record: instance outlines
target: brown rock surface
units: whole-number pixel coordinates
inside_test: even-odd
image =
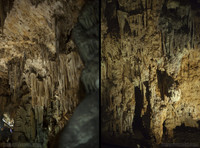
[[[3,0],[4,6],[11,6],[10,11],[6,11],[6,7],[3,7],[3,13],[0,14],[6,14],[1,25],[3,32],[1,32],[0,41],[0,113],[9,112],[15,123],[12,136],[12,142],[25,142],[40,143],[42,147],[47,147],[47,143],[50,137],[54,137],[64,126],[71,116],[74,110],[80,101],[82,88],[80,84],[80,75],[83,68],[83,64],[78,54],[75,49],[75,45],[71,39],[71,31],[76,23],[79,12],[85,2],[82,0],[77,0],[73,1],[67,0],[34,0],[9,0],[9,2],[13,2],[12,6],[7,4],[5,0]]]
[[[102,36],[101,34],[102,52],[101,70],[102,78],[102,95],[101,99],[102,115],[102,135],[105,139],[111,135],[112,137],[137,136],[137,130],[141,130],[146,139],[149,138],[158,144],[167,140],[173,137],[173,130],[177,127],[183,125],[191,127],[195,127],[199,130],[200,111],[199,88],[199,69],[200,29],[199,13],[200,2],[196,0],[192,1],[187,0],[183,1],[169,0],[163,1],[152,0],[146,1],[147,0],[124,1],[120,0],[114,1],[115,0],[107,1],[102,1]]]

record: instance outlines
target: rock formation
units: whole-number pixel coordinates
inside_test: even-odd
[[[200,119],[200,102],[199,98],[200,94],[199,87],[200,82],[199,78],[200,42],[200,23],[199,19],[200,9],[200,0],[190,0],[163,0],[159,1],[155,0],[102,0],[101,16],[101,45],[102,47],[101,52],[102,56],[101,63],[101,76],[102,80],[101,84],[102,132],[102,137],[105,141],[109,139],[110,141],[115,138],[134,137],[129,142],[139,137],[138,131],[140,131],[142,139],[150,140],[154,143],[159,144],[163,142],[177,142],[174,138],[176,129],[182,125],[183,126],[194,128],[198,131],[200,127],[199,123]],[[199,138],[195,137],[197,143]],[[113,140],[113,144],[117,141]],[[125,144],[125,140],[121,143]]]
[[[36,147],[47,147],[55,136],[64,126],[70,118],[74,110],[84,96],[84,90],[83,86],[80,82],[80,76],[84,65],[76,49],[76,46],[72,40],[71,33],[76,23],[81,9],[84,4],[84,0],[1,0],[0,3],[1,32],[0,39],[0,112],[2,116],[4,113],[9,114],[10,118],[14,120],[14,125],[11,139],[10,140],[15,147],[21,147],[20,143],[25,144],[21,146],[27,147],[31,146]]]
[[[84,99],[76,109],[67,126],[63,130],[60,135],[59,144],[59,148],[99,148],[99,89],[99,24],[100,20],[99,15],[99,0],[93,0],[91,1],[87,1],[84,6],[80,13],[81,13],[78,18],[78,21],[72,32],[72,36],[77,46],[80,56],[84,63],[84,68],[81,75],[81,80],[85,87],[86,92],[86,96]]]

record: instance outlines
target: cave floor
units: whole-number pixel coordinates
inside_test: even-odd
[[[197,144],[198,142],[200,147],[200,129],[189,127],[177,127],[174,131],[174,135],[173,142],[176,143],[191,143],[195,144],[195,143]]]
[[[125,133],[123,137],[111,136],[111,135],[106,137],[102,137],[102,143],[101,148],[139,148],[137,147],[144,148],[148,148],[152,147],[151,144],[152,142],[149,140],[145,139],[145,138],[141,131],[140,132],[139,130],[135,132],[134,135],[129,134]]]
[[[125,133],[123,137],[118,137],[110,136],[102,138],[102,143],[101,148],[152,148],[159,148],[170,147],[170,148],[174,147],[183,148],[181,147],[192,148],[200,148],[200,131],[198,128],[194,128],[190,127],[181,126],[174,129],[174,135],[173,139],[163,139],[163,140],[162,144],[158,145],[151,141],[152,140],[147,140],[144,136],[141,131],[135,131],[135,133],[134,135],[126,134]]]

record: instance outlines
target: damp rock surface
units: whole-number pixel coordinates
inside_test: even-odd
[[[182,1],[170,0],[147,0],[121,1],[123,0],[110,1],[102,0],[102,11],[101,24],[102,28],[101,41],[102,53],[101,68],[101,85],[102,131],[102,137],[108,136],[108,140],[111,137],[121,137],[125,134],[133,135],[137,133],[136,129],[141,130],[144,139],[149,139],[158,144],[166,141],[165,136],[169,139],[174,137],[174,129],[183,124],[188,127],[199,129],[200,111],[200,102],[199,98],[200,94],[199,87],[200,82],[199,77],[200,34],[200,23],[199,14],[200,3],[196,0],[191,1],[187,0]]]

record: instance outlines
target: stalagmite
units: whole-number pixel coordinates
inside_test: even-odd
[[[118,0],[119,3],[118,12],[126,12],[128,17],[126,19],[130,28],[131,34],[125,35],[122,31],[118,32],[114,30],[106,32],[102,32],[101,39],[103,65],[106,65],[106,71],[102,71],[102,86],[101,105],[104,110],[102,114],[102,136],[107,143],[123,146],[128,146],[153,147],[157,144],[147,143],[145,146],[145,141],[150,139],[158,144],[162,143],[171,142],[181,140],[180,131],[175,128],[180,126],[187,134],[191,133],[186,129],[192,126],[196,131],[200,131],[197,125],[197,121],[200,120],[200,116],[189,108],[199,108],[199,71],[198,64],[200,59],[197,41],[200,33],[198,29],[200,25],[199,18],[200,3],[196,0],[192,1],[178,1],[174,0],[162,1],[154,0],[126,1]],[[102,26],[109,29],[117,26],[106,20],[111,18],[118,21],[121,26],[118,27],[122,30],[123,26],[120,21],[119,16],[107,15],[104,11],[103,16],[106,19],[102,21]],[[113,55],[115,48],[122,53],[117,62]],[[142,144],[133,140],[140,135],[137,132],[138,129],[143,135]],[[142,123],[137,129],[133,129],[133,124],[136,119]],[[126,87],[132,87],[134,88],[139,87],[137,91],[126,91]],[[124,87],[113,87],[113,84],[120,84]],[[199,136],[195,136],[196,132],[193,140],[198,142]],[[121,139],[127,139],[131,137],[132,140],[126,142]],[[107,3],[104,3],[105,8],[113,6],[112,4],[106,7]],[[115,100],[122,100],[120,104]],[[114,13],[115,10],[111,10],[110,14]],[[137,101],[141,101],[139,107]],[[186,128],[185,129],[184,125],[190,126]],[[129,85],[129,80],[132,83]],[[128,96],[132,96],[130,99]]]
[[[83,6],[84,2],[79,0],[71,2],[67,2],[63,0],[59,1],[50,1],[14,0],[2,0],[4,7],[0,12],[1,24],[4,34],[0,38],[0,83],[5,74],[7,81],[0,84],[0,96],[1,116],[7,109],[15,121],[14,129],[12,131],[12,138],[9,138],[9,142],[16,143],[15,147],[19,147],[20,142],[26,143],[31,147],[36,147],[30,143],[40,143],[42,147],[47,147],[47,142],[51,143],[50,137],[54,137],[64,126],[69,121],[63,117],[65,114],[70,115],[80,102],[82,95],[78,94],[84,89],[80,85],[80,76],[83,68],[83,64],[78,52],[77,54],[75,45],[71,38],[71,32],[76,22],[80,10]],[[0,135],[0,148],[3,141]],[[2,92],[2,88],[6,88],[7,91]],[[57,24],[55,24],[55,18],[57,18]],[[1,8],[3,6],[0,2]],[[2,17],[3,14],[7,14],[6,15]]]

